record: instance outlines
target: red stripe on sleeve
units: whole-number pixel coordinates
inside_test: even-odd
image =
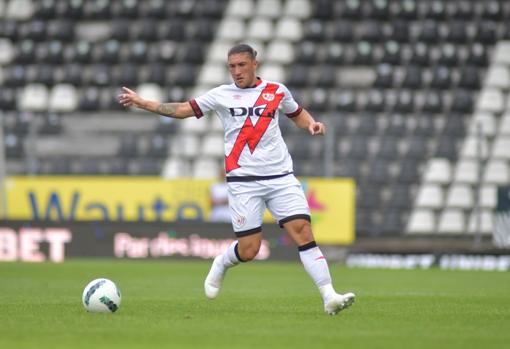
[[[200,118],[204,115],[197,103],[195,99],[193,99],[189,101],[189,102],[194,112],[196,117],[199,118]]]
[[[300,105],[297,110],[291,113],[285,115],[290,118],[293,118],[297,116],[302,112],[303,109]]]

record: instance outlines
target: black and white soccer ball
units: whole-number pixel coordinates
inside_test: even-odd
[[[112,313],[117,311],[121,302],[121,292],[114,282],[105,278],[99,278],[90,282],[85,286],[82,297],[82,302],[85,309],[89,312],[103,312]]]

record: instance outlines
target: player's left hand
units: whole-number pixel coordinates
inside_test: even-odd
[[[324,135],[326,131],[326,127],[323,123],[319,122],[313,122],[308,126],[308,130],[311,135]]]

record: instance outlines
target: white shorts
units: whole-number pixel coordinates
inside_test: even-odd
[[[244,182],[228,182],[228,196],[233,228],[237,237],[240,237],[256,233],[261,231],[262,222],[265,209],[267,207],[272,215],[278,222],[282,228],[284,223],[296,219],[306,219],[310,222],[310,212],[309,207],[300,183],[292,173],[283,177]]]

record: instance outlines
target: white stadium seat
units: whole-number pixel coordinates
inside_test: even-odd
[[[448,159],[442,158],[433,158],[429,160],[429,161],[425,171],[424,178],[424,182],[446,184],[450,182],[452,178],[452,172],[451,163]]]
[[[205,135],[202,141],[202,147],[201,154],[205,156],[210,156],[220,158],[224,156],[224,144],[223,135],[219,133],[212,133]]]
[[[423,233],[428,234],[436,232],[436,219],[434,214],[432,210],[424,209],[416,209],[411,212],[408,223],[407,229],[407,233],[412,234],[416,234]]]
[[[441,212],[439,216],[438,227],[438,232],[444,234],[461,234],[466,232],[466,219],[464,214],[462,210],[458,209],[446,209]]]
[[[497,203],[497,187],[494,185],[483,185],[480,189],[480,203],[482,208],[492,209],[496,207]]]
[[[493,61],[494,63],[510,65],[510,41],[499,41],[497,45],[494,52]]]
[[[283,12],[284,16],[293,17],[301,19],[305,19],[310,17],[311,13],[311,5],[310,1],[306,0],[286,0]]]
[[[218,178],[218,174],[220,173],[220,167],[218,161],[211,158],[205,158],[198,158],[193,162],[192,171],[192,175],[194,178],[209,179],[214,179]]]
[[[277,64],[263,64],[259,70],[260,76],[264,78],[265,79],[273,81],[283,81],[285,78],[285,70],[281,65]]]
[[[506,159],[510,159],[510,136],[498,136],[493,143],[492,152],[492,157],[495,158]]]
[[[479,112],[474,115],[473,119],[470,123],[469,128],[469,133],[473,135],[477,135],[480,130],[481,134],[487,136],[494,136],[497,131],[497,124],[495,116],[491,113],[485,112]]]
[[[257,40],[264,41],[268,41],[273,37],[274,33],[273,22],[268,18],[259,17],[252,19],[248,25],[247,34],[247,38]]]
[[[416,199],[415,206],[419,208],[433,208],[437,209],[442,207],[444,203],[444,194],[441,186],[437,184],[424,184],[420,186]]]
[[[256,16],[265,17],[275,19],[279,18],[282,14],[282,5],[280,0],[258,0],[257,3],[255,13]]]
[[[505,135],[510,136],[510,113],[507,113],[502,116],[498,129],[500,135]]]
[[[484,234],[491,234],[493,227],[493,212],[490,210],[481,210],[481,213],[475,210],[471,214],[469,218],[468,227],[468,233],[474,234],[478,232]]]
[[[479,166],[476,160],[468,159],[463,159],[458,161],[454,172],[454,181],[461,183],[466,183],[473,184],[478,181],[478,170]]]
[[[1,38],[0,39],[0,65],[5,65],[11,62],[14,56],[14,48],[11,41],[9,39]]]
[[[504,96],[501,90],[493,88],[487,88],[482,90],[478,98],[478,102],[477,109],[484,111],[496,113],[500,113],[503,111],[505,100]]]
[[[225,62],[226,58],[224,58],[224,63],[205,63],[202,68],[198,78],[198,84],[214,87],[218,86],[223,84],[230,83],[229,74]]]
[[[187,177],[191,174],[189,162],[178,157],[169,157],[165,162],[162,172],[162,177],[165,179],[170,179]]]
[[[225,64],[227,59],[227,51],[235,44],[231,41],[227,40],[216,40],[211,43],[207,55],[207,63],[218,63]]]
[[[229,1],[229,4],[225,12],[225,18],[231,17],[240,18],[248,18],[252,16],[254,11],[254,5],[252,0],[237,0],[235,1]]]
[[[164,94],[160,86],[154,83],[143,83],[138,86],[137,89],[138,94],[143,98],[152,100],[157,101],[164,102]]]
[[[276,40],[269,43],[267,49],[267,53],[265,61],[269,63],[271,62],[278,63],[287,64],[291,63],[294,59],[294,54],[293,47],[291,43],[287,41],[276,41]]]
[[[243,39],[245,36],[245,25],[243,21],[239,19],[231,18],[226,19],[222,20],[218,30],[217,37],[224,40],[238,41]]]
[[[26,20],[31,18],[34,12],[34,6],[32,0],[10,0],[7,5],[5,12],[5,17],[8,19],[22,20]]]
[[[73,85],[67,84],[57,84],[52,90],[49,99],[49,110],[60,112],[69,112],[75,110],[78,104],[78,97],[76,89]]]
[[[19,109],[29,111],[43,111],[47,110],[48,104],[48,100],[49,94],[46,86],[42,84],[33,83],[35,84],[29,84],[24,87],[21,93],[21,96],[18,105]]]
[[[200,118],[192,117],[187,118],[180,120],[179,124],[183,132],[187,134],[203,134],[209,131],[209,118],[213,115],[207,114]]]
[[[504,65],[491,65],[487,73],[485,86],[503,89],[507,90],[510,86],[510,72],[508,66]]]
[[[475,159],[481,157],[486,158],[489,153],[489,145],[487,140],[484,136],[480,139],[475,135],[471,134],[466,137],[462,146],[460,153],[462,158],[466,158]],[[481,152],[481,154],[478,153]]]
[[[302,38],[302,31],[303,31],[301,22],[299,20],[291,18],[283,18],[278,21],[276,29],[276,38],[281,39],[288,40],[292,42],[296,42]]]
[[[171,151],[172,155],[177,157],[190,158],[196,157],[199,153],[200,149],[200,142],[199,138],[195,135],[191,134],[182,134],[172,139]]]
[[[446,201],[446,206],[448,207],[468,209],[472,208],[474,204],[474,200],[473,191],[470,185],[464,184],[453,184],[448,190]]]
[[[484,173],[484,182],[494,184],[498,184],[503,185],[508,184],[510,180],[510,176],[508,162],[505,160],[497,160],[491,159],[487,164]]]

